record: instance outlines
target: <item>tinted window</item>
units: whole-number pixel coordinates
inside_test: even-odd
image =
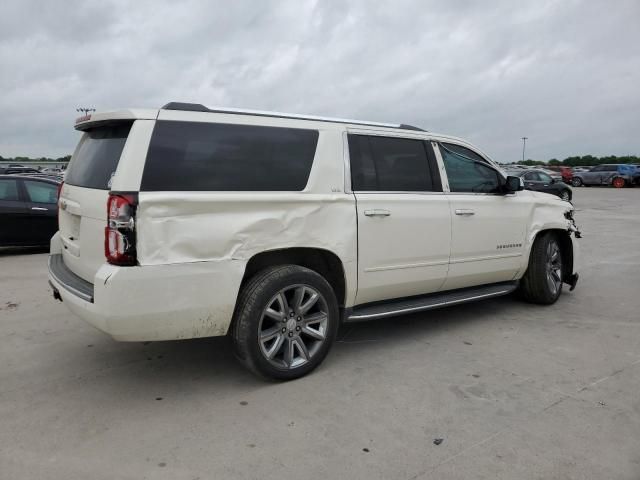
[[[463,147],[456,146],[455,151],[450,148],[450,144],[441,144],[441,151],[445,168],[447,175],[451,192],[495,193],[500,192],[500,176],[497,171],[490,167],[482,157]]]
[[[18,201],[19,199],[17,185],[17,181],[10,179],[0,179],[0,201]]]
[[[540,181],[548,183],[551,183],[552,181],[552,180],[551,176],[543,172],[539,172],[538,174]]]
[[[349,135],[348,138],[352,189],[355,191],[372,191],[379,190],[376,170],[369,142],[369,137],[362,135]]]
[[[605,171],[611,171],[616,172],[618,170],[618,166],[616,165],[609,165],[605,167]]]
[[[31,202],[53,204],[57,203],[57,185],[44,182],[25,180],[23,182]]]
[[[524,176],[525,180],[532,181],[538,181],[539,179],[538,173],[536,172],[529,172]]]
[[[311,130],[241,125],[164,121],[158,121],[155,127],[144,170],[141,189],[147,191],[299,191],[305,188],[311,169],[318,139],[318,131]]]
[[[111,178],[115,172],[132,124],[129,123],[96,128],[86,132],[68,167],[66,176],[65,183],[72,185],[89,188],[109,190]]]
[[[350,161],[351,165],[352,187],[354,191],[401,191],[410,192],[435,190],[424,142],[420,140],[374,136],[349,135]]]

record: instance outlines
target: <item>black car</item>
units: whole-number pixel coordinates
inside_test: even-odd
[[[25,246],[46,245],[57,230],[57,197],[60,181],[51,178],[37,177],[31,177],[27,175],[0,175],[0,246]]]
[[[572,191],[570,187],[563,182],[552,178],[552,177],[545,172],[537,169],[529,169],[527,170],[508,170],[507,172],[509,175],[521,177],[523,180],[525,189],[530,190],[553,194],[567,201],[571,201],[572,197]]]

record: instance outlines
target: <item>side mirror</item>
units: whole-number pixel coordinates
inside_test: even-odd
[[[519,191],[524,190],[524,186],[521,178],[516,176],[507,176],[505,184],[505,193],[513,193]]]

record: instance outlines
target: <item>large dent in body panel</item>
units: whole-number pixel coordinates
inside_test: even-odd
[[[317,194],[297,193],[275,194],[253,193],[242,194],[178,192],[161,193],[141,192],[138,210],[138,230],[144,241],[140,243],[138,250],[140,262],[148,265],[223,260],[247,260],[257,253],[268,250],[292,247],[310,247],[326,249],[338,255],[344,263],[355,262],[356,227],[353,197],[343,194]]]

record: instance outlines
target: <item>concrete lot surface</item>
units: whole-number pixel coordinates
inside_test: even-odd
[[[291,383],[275,384],[256,379],[237,364],[225,338],[163,343],[117,343],[78,319],[51,298],[46,279],[46,253],[5,252],[0,255],[0,479],[270,479],[454,479],[461,478],[512,479],[640,479],[640,189],[581,188],[575,190],[576,218],[583,231],[581,279],[576,290],[549,307],[527,305],[509,297],[422,314],[345,327],[325,363],[312,375]]]

